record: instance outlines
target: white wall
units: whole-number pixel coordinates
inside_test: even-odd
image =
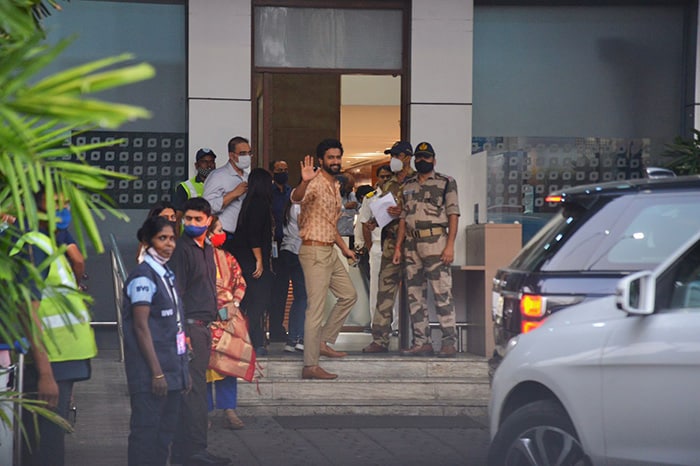
[[[217,166],[221,166],[228,161],[227,141],[234,136],[251,137],[251,25],[251,0],[189,0],[189,29],[188,45],[189,61],[188,67],[189,79],[188,96],[189,106],[189,137],[190,177],[193,172],[194,156],[198,147],[211,147],[217,155]]]
[[[476,201],[467,187],[480,175],[468,172],[466,165],[471,152],[472,100],[473,0],[413,0],[412,7],[411,72],[410,139],[414,146],[422,141],[430,141],[436,152],[436,171],[455,177],[458,187],[461,216],[455,249],[455,265],[463,265],[466,261],[466,238],[465,229],[473,220],[473,205]]]

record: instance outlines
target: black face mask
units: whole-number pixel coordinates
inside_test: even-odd
[[[429,173],[433,170],[434,164],[435,163],[428,162],[424,160],[419,160],[415,162],[415,164],[416,170],[420,173]]]
[[[284,172],[280,172],[282,173],[274,173],[273,176],[275,183],[282,185],[286,184],[288,180],[288,173]]]

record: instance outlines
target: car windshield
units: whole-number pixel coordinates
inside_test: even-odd
[[[677,192],[664,194],[643,192],[639,194],[599,199],[589,211],[581,208],[566,208],[543,228],[525,247],[513,263],[513,267],[521,270],[562,271],[631,271],[654,267],[664,259],[693,234],[700,230],[700,193]]]

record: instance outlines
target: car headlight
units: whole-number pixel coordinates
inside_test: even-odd
[[[520,335],[519,335],[510,339],[506,345],[506,347],[504,353],[504,358],[516,347],[519,341]]]

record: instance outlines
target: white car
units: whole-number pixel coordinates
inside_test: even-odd
[[[639,272],[620,280],[616,295],[589,302],[563,310],[549,317],[539,329],[512,339],[505,358],[495,374],[489,411],[492,442],[489,453],[490,465],[700,465],[700,237],[699,233],[653,271]]]

